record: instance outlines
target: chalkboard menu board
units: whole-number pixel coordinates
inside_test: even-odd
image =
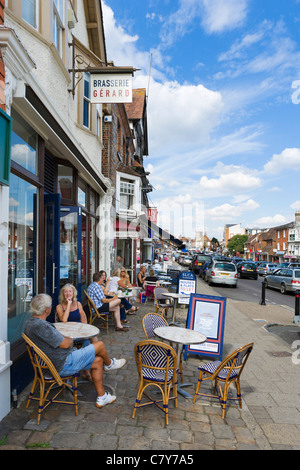
[[[222,358],[223,342],[226,307],[226,298],[199,294],[192,294],[190,297],[189,308],[187,320],[187,328],[203,333],[207,338],[207,342],[197,345],[191,345],[185,346],[185,360],[188,354],[192,354],[204,356],[209,356],[219,360]]]
[[[194,273],[187,271],[181,271],[178,277],[178,293],[183,294],[192,294],[196,292],[196,277]],[[180,298],[179,300],[178,298],[178,303],[185,304],[189,304],[190,299],[188,298]]]

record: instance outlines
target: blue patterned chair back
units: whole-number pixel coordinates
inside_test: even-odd
[[[167,344],[152,340],[145,340],[136,344],[135,349],[135,356],[139,374],[145,379],[150,381],[164,383],[176,378],[177,356],[175,350]]]
[[[216,375],[224,380],[226,376],[231,379],[237,377],[240,375],[248,358],[248,357],[251,352],[253,348],[253,343],[250,343],[236,350],[231,354],[220,364],[218,373]]]
[[[155,337],[154,330],[155,328],[168,326],[168,322],[161,315],[154,313],[148,313],[148,314],[144,316],[142,321],[143,327],[144,332],[147,339],[150,339]]]

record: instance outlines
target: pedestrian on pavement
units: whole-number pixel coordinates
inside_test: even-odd
[[[99,341],[92,343],[85,347],[78,349],[73,346],[73,339],[63,336],[47,318],[50,314],[52,309],[52,300],[50,296],[46,294],[38,294],[32,299],[30,309],[31,317],[25,323],[24,333],[47,355],[61,376],[66,376],[78,373],[82,370],[87,369],[91,369],[93,381],[97,394],[96,406],[99,408],[116,401],[116,396],[106,392],[103,383],[103,370],[108,371],[121,368],[126,363],[126,359],[120,359],[110,358],[103,342]]]

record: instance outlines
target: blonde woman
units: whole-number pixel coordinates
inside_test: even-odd
[[[57,305],[56,309],[60,322],[76,322],[87,323],[87,319],[81,303],[77,301],[77,290],[74,285],[70,284],[66,284],[61,288],[59,298],[59,305]],[[92,376],[89,370],[84,370],[82,373],[83,378],[88,381],[92,382]],[[84,347],[91,343],[96,343],[99,339],[96,337],[94,337],[89,340],[85,340],[82,345]]]
[[[59,300],[59,304],[56,308],[57,313],[60,321],[63,322],[71,321],[72,322],[76,322],[87,323],[87,319],[81,303],[77,301],[77,291],[74,285],[70,284],[65,284],[60,291]]]
[[[122,289],[131,288],[132,286],[129,279],[129,275],[127,273],[125,267],[114,269],[110,278],[109,286],[108,288],[109,292],[116,294],[118,290]],[[138,311],[140,307],[133,306],[129,303],[127,299],[123,298],[121,300],[121,304],[124,306],[125,310],[121,311],[121,319],[123,323],[128,323],[126,318],[126,314],[132,314]]]

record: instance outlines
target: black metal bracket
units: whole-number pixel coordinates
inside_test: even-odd
[[[91,73],[130,73],[133,75],[135,71],[141,70],[128,66],[122,66],[118,67],[113,65],[108,65],[103,61],[101,59],[97,58],[99,62],[104,65],[96,67],[92,65],[91,61],[88,62],[85,58],[83,54],[76,53],[76,48],[79,49],[81,48],[75,43],[74,36],[72,42],[68,44],[72,49],[72,68],[67,70],[72,74],[72,87],[68,91],[72,94],[74,99],[76,87],[83,78],[83,74],[86,72]],[[81,66],[85,66],[81,68],[78,68],[77,64]]]

